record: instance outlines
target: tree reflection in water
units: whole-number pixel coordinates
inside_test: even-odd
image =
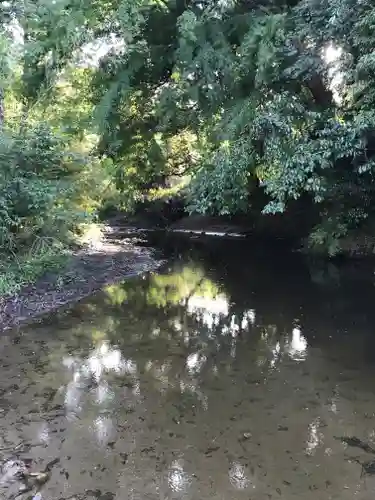
[[[135,405],[146,404],[150,389],[156,391],[166,399],[179,394],[185,405],[206,410],[210,404],[205,381],[226,377],[242,363],[243,352],[250,357],[247,361],[258,367],[260,378],[268,377],[287,356],[299,363],[307,357],[308,343],[295,319],[291,318],[287,329],[284,324],[267,324],[252,302],[253,295],[249,292],[241,305],[233,301],[227,283],[194,261],[176,263],[163,274],[149,274],[143,278],[109,286],[102,292],[80,306],[75,312],[82,319],[71,330],[71,354],[63,355],[62,361],[69,379],[65,387],[64,403],[69,418],[74,419],[83,414],[92,421],[86,425],[95,433],[98,444],[106,445],[113,434],[112,410],[118,403],[120,379],[125,404],[132,409]],[[239,488],[250,479],[240,479],[240,466],[234,466],[231,482]],[[82,349],[82,345],[91,345],[90,349]]]
[[[199,399],[204,401],[205,397],[197,392],[199,378],[206,371],[214,372],[218,376],[236,361],[237,345],[251,342],[256,356],[255,362],[265,373],[275,368],[285,354],[297,361],[303,361],[307,354],[307,342],[299,326],[294,328],[291,320],[289,331],[280,331],[277,325],[266,325],[253,307],[238,308],[220,283],[215,283],[209,275],[205,275],[203,267],[191,262],[187,264],[178,263],[174,269],[169,269],[166,274],[151,274],[142,280],[135,280],[110,286],[83,308],[86,317],[90,314],[94,317],[95,329],[94,348],[86,359],[63,362],[75,366],[70,394],[76,392],[82,377],[97,382],[96,393],[108,394],[109,388],[103,388],[103,375],[112,372],[119,375],[132,375],[134,381],[139,379],[139,371],[147,373],[162,393],[167,389],[190,391],[196,394]],[[148,350],[154,355],[140,366],[135,359],[125,358],[122,351],[126,344],[127,353],[132,352],[134,356],[144,356]],[[77,338],[92,332],[92,324],[81,321],[76,332]]]
[[[315,300],[311,286],[298,273],[287,270],[279,277],[266,262],[267,272],[260,264],[245,268],[223,259],[213,262],[205,257],[197,259],[177,260],[161,274],[152,274],[109,287],[73,309],[71,313],[58,315],[59,322],[52,320],[54,336],[45,352],[49,364],[39,381],[56,387],[71,426],[72,442],[79,436],[92,446],[85,452],[87,461],[94,460],[95,450],[101,450],[104,462],[113,455],[115,471],[121,451],[121,472],[127,479],[116,479],[125,488],[142,488],[148,483],[150,498],[198,498],[202,490],[207,497],[209,490],[228,498],[266,498],[279,490],[296,484],[293,498],[301,498],[307,480],[326,488],[326,482],[317,471],[326,470],[335,478],[337,487],[343,475],[354,478],[348,464],[339,460],[343,452],[341,444],[333,436],[355,433],[352,403],[344,396],[347,386],[340,380],[342,369],[331,360],[336,356],[344,364],[361,357],[360,336],[334,343],[320,332],[329,332],[329,337],[335,337],[337,319],[331,312],[337,306],[324,299],[320,290]],[[38,426],[39,440],[50,443],[51,428]],[[369,412],[372,399],[364,391],[361,409]],[[358,481],[356,477],[349,492],[355,496]],[[327,500],[330,493],[323,489],[318,497]],[[348,308],[338,316],[343,321]]]

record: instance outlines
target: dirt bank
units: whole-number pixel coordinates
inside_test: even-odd
[[[35,283],[27,286],[14,296],[0,298],[0,332],[36,318],[41,315],[84,298],[107,284],[116,282],[132,276],[158,268],[163,262],[152,249],[142,246],[142,239],[136,236],[129,238],[117,238],[117,229],[106,227],[101,239],[82,248],[73,254],[64,270],[56,273],[47,273]]]

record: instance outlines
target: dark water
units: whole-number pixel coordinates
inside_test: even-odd
[[[0,338],[0,458],[2,465],[0,498],[33,498],[49,500],[227,499],[368,500],[375,494],[375,413],[375,294],[371,266],[363,278],[356,271],[343,279],[336,269],[310,271],[296,256],[288,258],[236,244],[217,243],[188,250],[183,243],[163,273],[147,275],[106,289],[70,310],[48,317],[43,323],[14,332]],[[14,474],[26,466],[27,484]],[[29,472],[41,472],[50,464],[42,479],[29,476]],[[20,487],[30,490],[17,497]]]

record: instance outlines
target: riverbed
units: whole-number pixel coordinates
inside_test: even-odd
[[[107,287],[67,309],[58,310],[34,324],[7,331],[0,337],[0,459],[1,463],[0,496],[5,499],[72,500],[241,500],[295,499],[302,500],[368,500],[375,495],[375,292],[371,273],[361,279],[343,278],[335,269],[312,272],[302,259],[237,243],[216,241],[212,244],[170,246],[167,264],[158,272],[151,272]]]

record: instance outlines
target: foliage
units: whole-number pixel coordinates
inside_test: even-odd
[[[33,245],[22,256],[12,255],[8,257],[4,256],[0,265],[0,296],[16,294],[23,286],[33,282],[48,269],[52,269],[57,270],[65,265],[68,260],[69,256],[65,249],[54,241],[44,238],[35,241]]]
[[[79,169],[82,159],[74,155],[65,149],[65,139],[56,135],[45,125],[39,123],[34,126],[24,128],[18,132],[9,132],[3,131],[0,144],[0,210],[2,222],[1,231],[1,246],[14,252],[24,245],[33,243],[35,237],[48,236],[55,236],[62,240],[72,227],[79,222],[81,214],[74,210],[69,210],[69,206],[75,193],[75,187],[71,178],[75,170]]]
[[[66,245],[75,240],[75,235],[80,225],[94,215],[104,196],[112,184],[113,174],[107,160],[94,157],[92,150],[97,141],[93,136],[90,121],[92,110],[87,87],[90,73],[83,69],[68,68],[55,86],[46,94],[40,94],[36,100],[30,100],[24,83],[26,55],[22,48],[12,38],[12,23],[17,12],[12,12],[0,35],[0,107],[3,112],[0,122],[0,248],[1,257],[0,280],[0,293],[15,293],[21,286],[34,279],[52,266],[58,265],[65,255]],[[23,15],[20,20],[25,22]]]
[[[318,207],[322,222],[313,233],[311,241],[328,246],[329,253],[339,248],[337,241],[372,214],[375,138],[374,48],[375,30],[375,8],[370,0],[324,0],[236,0],[228,2],[164,0],[74,1],[60,0],[56,2],[14,0],[6,3],[1,13],[4,27],[16,23],[23,29],[24,43],[19,55],[17,71],[11,69],[9,54],[4,48],[9,44],[9,30],[3,30],[0,41],[1,84],[8,100],[20,103],[19,122],[26,116],[31,130],[46,112],[52,136],[63,134],[67,147],[81,145],[96,177],[112,203],[129,208],[148,191],[166,187],[170,176],[190,179],[189,202],[191,211],[230,214],[249,211],[255,192],[262,191],[268,196],[263,212],[270,214],[287,211],[291,201],[308,199],[307,208]],[[73,183],[66,175],[51,180],[47,168],[22,176],[21,191],[27,188],[34,213],[31,224],[37,233],[54,221],[54,210],[65,206],[61,199],[71,200],[79,169],[74,167]],[[63,165],[62,152],[54,141],[45,165],[62,165],[60,172],[71,171],[76,160],[68,160],[69,167]],[[95,193],[91,212],[100,205],[103,194],[101,188]],[[3,140],[12,144],[29,141],[21,135],[18,141],[12,136]],[[14,226],[17,210],[10,208],[9,213],[10,226]],[[38,213],[49,214],[45,224],[34,217]],[[42,140],[38,146],[40,151],[50,148]],[[78,182],[83,193],[89,185]]]

